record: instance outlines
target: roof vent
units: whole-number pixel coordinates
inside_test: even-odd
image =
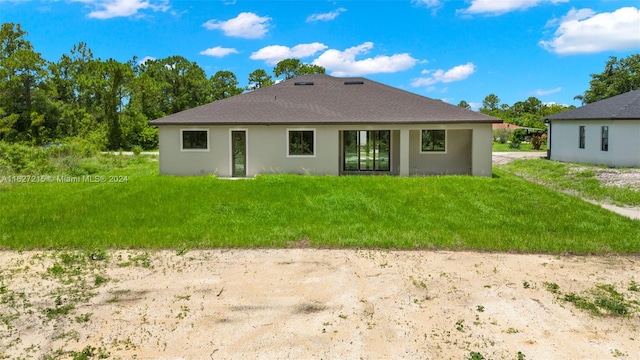
[[[309,86],[314,85],[314,82],[295,82],[294,85],[297,86]]]
[[[360,85],[364,84],[364,81],[359,80],[356,80],[352,81],[346,81],[345,80],[344,85]]]

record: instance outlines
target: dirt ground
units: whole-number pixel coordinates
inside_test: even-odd
[[[471,359],[474,352],[486,359],[640,359],[640,256],[566,256],[430,251],[338,250],[308,249],[250,250],[216,250],[143,252],[122,250],[96,254],[53,252],[0,252],[0,358],[42,358],[48,355],[66,359],[83,353],[119,359]],[[576,307],[578,297],[594,307],[601,315]]]

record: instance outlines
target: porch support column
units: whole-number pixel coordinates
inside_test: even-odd
[[[409,129],[400,129],[400,151],[399,164],[400,176],[407,177],[409,176]]]

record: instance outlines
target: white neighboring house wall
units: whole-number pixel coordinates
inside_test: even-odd
[[[492,173],[492,128],[490,123],[468,124],[455,124],[403,125],[392,124],[386,125],[305,125],[301,126],[271,125],[250,125],[246,126],[230,125],[187,126],[167,125],[159,126],[160,173],[171,175],[200,175],[215,174],[221,177],[231,177],[231,157],[230,130],[241,128],[247,132],[247,176],[251,177],[262,173],[286,173],[326,175],[339,175],[341,171],[342,152],[340,136],[340,132],[346,130],[391,130],[391,173],[402,176],[416,175],[463,174],[491,177]],[[288,156],[288,145],[287,130],[310,129],[315,130],[315,152],[313,156]],[[443,153],[421,153],[421,133],[423,129],[446,129],[447,152]],[[183,130],[201,130],[207,128],[209,141],[208,150],[184,151],[181,147],[181,134]],[[408,134],[409,146],[399,144],[403,133]],[[398,163],[404,159],[408,162],[408,166],[402,166]]]
[[[551,160],[567,162],[584,163],[617,167],[640,167],[640,120],[553,120],[551,124],[550,138],[551,148]],[[608,126],[608,151],[602,151],[601,146],[601,132],[603,126]],[[585,126],[585,145],[584,149],[579,148],[579,126]]]

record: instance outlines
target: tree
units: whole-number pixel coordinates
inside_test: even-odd
[[[204,71],[197,63],[189,61],[185,58],[180,56],[171,56],[166,58],[157,60],[149,60],[139,66],[136,70],[140,75],[147,74],[146,84],[150,86],[144,95],[148,101],[144,103],[143,110],[150,120],[159,115],[164,116],[211,102],[210,83]]]
[[[108,135],[108,147],[112,150],[116,150],[122,148],[122,126],[120,117],[126,101],[130,96],[130,85],[134,74],[132,69],[128,64],[124,64],[112,59],[110,59],[101,64],[101,70],[100,72],[102,83],[104,87],[104,121],[107,125]]]
[[[22,29],[20,24],[4,23],[0,29],[0,109],[3,109],[0,113],[0,139],[17,140],[27,140],[37,143],[41,143],[47,135],[43,133],[45,131],[43,114],[47,111],[46,82],[48,75],[46,71],[46,62],[39,53],[35,52],[30,42],[25,40],[26,32]]]
[[[461,100],[457,106],[468,110],[471,110],[471,106],[465,100]]]
[[[264,87],[272,85],[274,82],[271,76],[267,74],[266,70],[261,69],[257,69],[249,74],[247,90],[252,91]]]
[[[233,72],[227,71],[217,71],[210,79],[212,90],[212,100],[216,101],[220,100],[236,95],[241,94],[244,90],[238,86],[237,76]]]
[[[492,93],[488,95],[487,95],[483,101],[482,102],[482,106],[480,109],[481,112],[488,113],[499,109],[500,101],[499,97]]]
[[[51,75],[49,87],[51,100],[52,111],[55,115],[48,116],[55,122],[54,131],[56,138],[72,137],[81,135],[85,137],[97,128],[96,119],[102,112],[101,92],[97,83],[98,76],[99,60],[94,60],[93,54],[86,43],[80,42],[71,49],[69,55],[63,54],[58,62],[48,64]]]
[[[273,70],[275,76],[279,77],[284,74],[285,80],[294,78],[298,76],[312,74],[326,74],[326,69],[320,66],[312,64],[304,64],[298,59],[285,59],[277,63]]]
[[[634,90],[640,89],[640,54],[634,54],[618,60],[616,56],[611,56],[605,65],[603,72],[598,74],[591,74],[590,88],[582,95],[578,95],[573,99],[579,99],[585,104],[591,103]]]

